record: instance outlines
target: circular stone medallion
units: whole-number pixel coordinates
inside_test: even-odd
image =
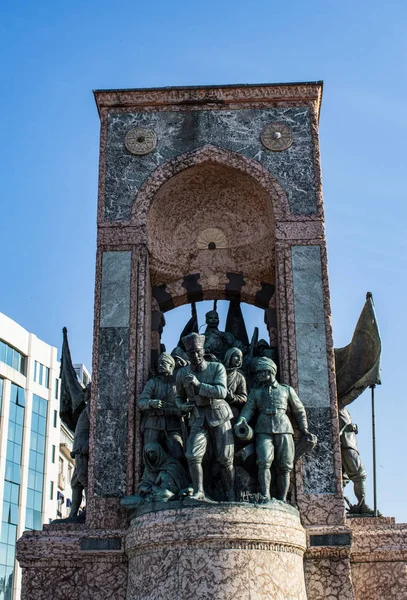
[[[136,127],[129,130],[125,137],[125,147],[131,154],[138,155],[144,155],[150,153],[156,148],[157,142],[157,136],[155,130],[141,127]]]
[[[279,122],[272,122],[264,127],[261,133],[261,141],[267,149],[276,152],[280,152],[289,148],[293,142],[293,137],[291,129],[283,123]]]

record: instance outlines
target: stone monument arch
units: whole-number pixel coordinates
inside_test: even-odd
[[[370,550],[352,551],[352,534],[363,546],[362,534],[346,520],[342,482],[336,387],[319,152],[318,128],[322,82],[290,84],[217,86],[95,91],[95,98],[101,121],[93,362],[89,452],[88,493],[85,524],[55,523],[38,532],[27,532],[19,542],[19,559],[23,568],[23,598],[50,600],[61,594],[84,600],[108,598],[134,600],[257,598],[286,600],[365,599],[357,561],[368,560]],[[219,396],[207,396],[219,412],[204,417],[229,432],[232,414],[220,415],[226,394],[226,367],[214,359],[206,382],[186,364],[174,388],[169,383],[175,361],[167,353],[165,370],[151,378],[151,355],[160,353],[160,337],[167,311],[182,305],[212,299],[241,301],[263,308],[270,337],[279,354],[278,384],[273,363],[262,361],[272,394],[282,394],[297,412],[299,433],[317,435],[318,446],[284,471],[294,478],[294,507],[285,503],[286,495],[268,505],[233,500],[233,493],[212,503],[184,485],[188,478],[184,466],[156,441],[141,443],[146,430],[159,426],[161,398],[145,397],[144,409],[152,408],[150,424],[146,426],[141,398],[151,380],[150,389],[176,388],[176,402],[170,407],[177,419],[191,408],[188,398],[194,398],[196,423],[203,415],[199,385],[217,386]],[[213,441],[218,464],[231,475],[226,435]],[[183,449],[189,444],[192,428],[206,426],[204,422],[185,431],[170,430]],[[204,353],[202,336],[189,338],[191,356]],[[190,480],[199,458],[189,451],[187,458]],[[163,489],[160,467],[171,481],[172,489]],[[293,436],[298,432],[277,430],[263,434]],[[144,484],[151,501],[139,503]],[[375,558],[383,572],[388,568],[379,556]],[[287,409],[278,406],[269,417]],[[190,385],[196,391],[183,394]]]

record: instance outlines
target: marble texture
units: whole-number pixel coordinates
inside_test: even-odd
[[[106,543],[112,539],[123,539],[123,532],[119,530],[102,530],[92,531],[83,526],[62,524],[49,526],[45,525],[43,531],[26,531],[17,543],[17,557],[23,570],[22,577],[22,591],[21,600],[102,600],[125,600],[127,583],[127,560],[122,547],[117,550],[101,550],[81,551],[81,540],[91,537]]]
[[[299,395],[307,410],[311,431],[318,436],[318,444],[315,450],[303,458],[303,476],[304,492],[313,494],[336,493],[336,484],[331,427],[331,403],[328,373],[324,299],[322,282],[321,255],[320,246],[292,246],[291,251],[295,332],[297,366]]]
[[[351,566],[356,600],[405,600],[407,596],[407,523],[396,524],[394,518],[378,517],[376,518],[350,518],[346,520],[353,533],[353,541],[351,549]]]
[[[321,266],[320,246],[293,246],[291,250],[292,256],[292,265],[294,300],[299,392],[301,399],[306,407],[322,407],[330,405],[326,351],[326,341]]]
[[[250,109],[212,111],[214,110],[116,113],[112,110],[108,117],[107,152],[105,191],[105,220],[110,221],[126,221],[130,219],[132,205],[139,189],[148,176],[160,165],[180,154],[192,151],[209,144],[244,155],[259,162],[277,179],[287,194],[292,213],[307,215],[316,213],[317,209],[315,190],[310,120],[308,107]],[[265,149],[260,140],[260,134],[264,126],[273,120],[287,124],[293,131],[294,141],[292,146],[284,152],[271,152]],[[130,154],[125,148],[124,139],[127,132],[137,126],[153,128],[157,132],[158,142],[155,151],[147,155],[138,157]]]
[[[218,506],[199,506],[149,513],[133,519],[126,537],[126,550],[129,557],[129,576],[127,600],[171,600],[175,598],[209,600],[216,598],[220,600],[258,600],[306,600],[302,559],[305,548],[305,533],[301,526],[298,516],[282,510],[268,510],[260,507]]]
[[[127,429],[128,376],[129,328],[101,328],[99,337],[98,388],[96,400],[96,407],[95,438],[97,442],[94,449],[93,464],[93,494],[97,496],[123,496],[126,490]]]
[[[131,251],[121,252],[104,252],[102,256],[102,280],[101,295],[100,328],[113,327],[128,327],[129,323],[130,295],[130,273]]]

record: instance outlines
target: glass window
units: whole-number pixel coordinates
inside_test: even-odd
[[[59,379],[57,379],[59,378],[55,379],[55,399],[58,399],[59,395]]]
[[[4,381],[1,377],[0,379],[0,413],[1,415],[2,405],[3,389],[4,385]]]
[[[0,341],[0,360],[1,362],[5,362],[6,346],[6,344],[2,341]]]
[[[21,400],[24,396],[22,388],[11,383],[11,397],[9,419],[7,447],[7,455],[4,486],[4,494],[2,510],[2,515],[0,549],[0,577],[3,578],[2,585],[5,599],[11,599],[13,575],[14,571],[16,535],[19,513],[19,501],[23,428],[25,405]]]
[[[38,383],[43,384],[43,365],[40,363],[39,362],[39,366]]]
[[[0,341],[0,360],[21,373],[25,376],[25,357],[17,350],[10,346],[4,341]]]
[[[47,400],[33,393],[33,403],[30,439],[29,472],[28,477],[27,502],[27,512],[25,525],[26,529],[41,529],[42,523],[43,481],[44,477],[45,448],[46,418],[48,404]],[[54,453],[55,446],[51,446]]]
[[[5,361],[7,365],[12,366],[12,362],[13,350],[11,346],[6,345],[6,352]]]
[[[44,383],[45,387],[49,388],[50,371],[48,367],[44,367],[45,373],[45,379]]]
[[[53,426],[56,428],[57,426],[58,418],[58,414],[57,410],[54,410]]]
[[[37,382],[38,366],[38,365],[37,361],[34,361],[34,382]]]
[[[54,492],[54,483],[52,480],[50,483],[50,499],[53,500]]]
[[[52,445],[51,455],[51,459],[52,463],[55,463],[55,459],[56,449],[55,445]]]

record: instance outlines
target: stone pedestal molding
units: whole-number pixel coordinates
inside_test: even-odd
[[[126,551],[129,562],[129,572],[127,600],[220,600],[307,600],[303,569],[303,556],[306,546],[306,536],[298,515],[292,512],[235,505],[161,510],[134,518],[126,535]]]

